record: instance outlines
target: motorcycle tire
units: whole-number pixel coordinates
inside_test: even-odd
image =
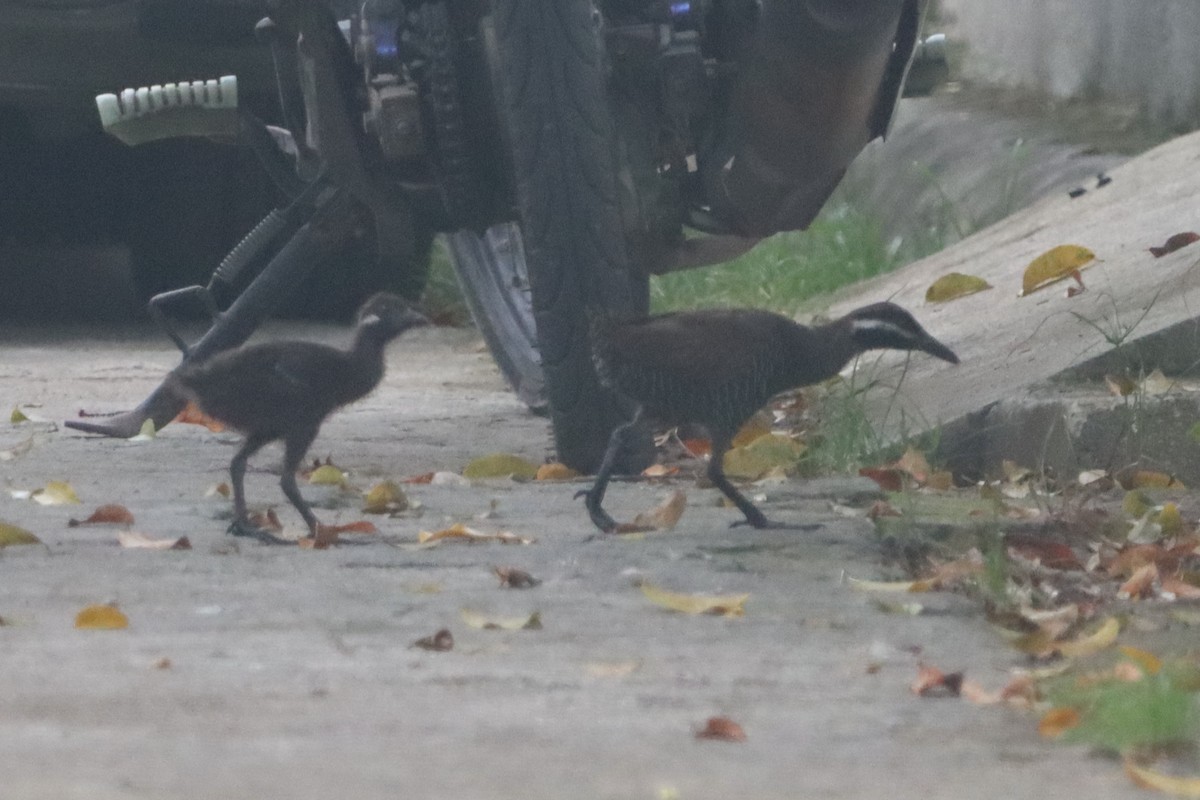
[[[618,182],[617,142],[608,102],[600,17],[591,0],[492,0],[483,22],[492,89],[499,112],[503,142],[510,164],[518,220],[477,233],[462,230],[449,238],[452,256],[476,319],[502,370],[526,402],[549,410],[559,460],[580,472],[595,472],[602,458],[612,429],[627,418],[615,399],[599,385],[591,360],[586,308],[602,308],[619,315],[645,313],[648,307],[648,277],[633,264],[625,238]],[[646,459],[646,447],[639,450],[625,469],[638,469]]]

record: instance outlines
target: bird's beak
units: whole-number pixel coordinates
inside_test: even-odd
[[[925,338],[920,341],[917,345],[917,349],[943,360],[953,364],[959,364],[959,359],[956,354],[949,348],[933,337],[926,334]]]

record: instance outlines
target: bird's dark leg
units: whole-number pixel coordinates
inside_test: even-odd
[[[318,426],[312,426],[289,434],[285,439],[285,452],[280,483],[282,490],[292,504],[301,515],[309,528],[311,534],[314,539],[318,537],[319,522],[299,490],[296,481],[296,471],[318,432]]]
[[[255,538],[267,544],[287,544],[289,543],[252,524],[249,519],[244,489],[244,478],[249,458],[269,442],[270,438],[262,436],[248,436],[232,459],[230,466],[230,474],[233,492],[234,510],[234,520],[228,528],[228,533],[238,536],[245,536]]]
[[[733,523],[733,526],[748,524],[756,528],[771,527],[770,523],[759,509],[733,486],[726,476],[723,469],[723,458],[731,443],[730,437],[724,434],[718,435],[713,433],[710,458],[707,468],[707,476],[712,483],[742,511],[747,519]]]
[[[632,419],[628,422],[615,428],[610,436],[609,443],[594,483],[591,489],[578,492],[575,497],[586,496],[585,504],[592,522],[604,533],[613,533],[619,525],[601,506],[613,470],[626,444],[626,437],[636,428],[642,417],[642,407],[638,406]]]

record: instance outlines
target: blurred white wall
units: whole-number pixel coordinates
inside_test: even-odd
[[[1151,120],[1177,129],[1200,128],[1200,0],[941,0],[944,23],[940,28],[967,47],[964,65],[965,77],[987,83],[1036,90],[1062,99],[1077,98],[1136,103]]]

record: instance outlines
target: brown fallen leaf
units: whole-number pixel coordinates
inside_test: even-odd
[[[193,424],[202,425],[212,432],[221,432],[225,430],[225,425],[217,420],[204,413],[193,401],[189,400],[183,410],[175,417],[174,421],[187,424]]]
[[[107,504],[99,506],[87,519],[80,520],[72,518],[68,520],[68,527],[75,527],[90,524],[111,524],[130,525],[134,524],[134,516],[125,506],[118,504]]]
[[[885,501],[879,500],[872,504],[866,515],[868,519],[874,521],[882,517],[901,517],[902,513]]]
[[[115,605],[93,605],[83,608],[76,616],[74,625],[75,629],[100,630],[110,630],[127,628],[129,624],[128,618]]]
[[[447,629],[444,628],[431,635],[419,639],[413,642],[411,646],[423,649],[438,652],[443,652],[450,651],[454,645],[454,639],[452,633]]]
[[[569,480],[580,476],[579,472],[559,462],[551,462],[540,465],[535,475],[535,480],[540,481]]]
[[[521,537],[510,532],[486,533],[472,529],[461,523],[457,523],[449,528],[435,532],[423,531],[418,532],[418,543],[422,545],[434,545],[441,542],[451,542],[456,541],[469,543],[490,542],[498,542],[504,544],[518,544],[525,545],[532,544],[535,540],[531,538]]]
[[[704,438],[690,438],[680,440],[684,448],[696,458],[705,458],[711,456],[711,440]]]
[[[430,484],[434,478],[435,472],[430,472],[424,473],[404,479],[400,482],[407,484]]]
[[[882,467],[865,467],[858,470],[858,475],[872,479],[882,490],[890,492],[899,492],[903,490],[903,473],[898,469]]]
[[[1160,576],[1156,564],[1150,563],[1139,568],[1122,584],[1117,593],[1118,598],[1127,599],[1144,599],[1153,596],[1155,584]]]
[[[1046,712],[1039,721],[1038,732],[1042,737],[1054,739],[1060,737],[1069,730],[1078,726],[1081,720],[1081,716],[1078,710],[1068,707],[1055,707]]]
[[[661,478],[670,477],[678,474],[680,470],[677,466],[668,466],[656,463],[651,465],[642,471],[642,476],[648,478]]]
[[[343,534],[364,534],[369,535],[379,533],[378,529],[373,523],[368,520],[358,520],[352,522],[340,524],[321,524],[319,527],[328,533],[335,536]]]
[[[514,567],[507,567],[493,566],[493,571],[500,580],[500,587],[522,589],[535,587],[541,583],[540,579],[535,578],[529,573]]]
[[[251,512],[248,517],[251,524],[261,529],[278,533],[283,531],[283,525],[273,508],[268,508],[266,512]]]
[[[120,546],[129,549],[178,550],[188,550],[192,549],[189,539],[185,536],[176,538],[156,539],[150,537],[143,533],[132,531],[120,531],[117,536]]]
[[[1133,379],[1126,375],[1105,374],[1104,380],[1111,394],[1115,396],[1122,397],[1132,395],[1137,389],[1137,384]]]
[[[925,697],[956,697],[960,695],[963,681],[963,672],[946,673],[935,667],[922,663],[918,667],[918,676],[909,687],[914,694]]]
[[[676,489],[663,503],[651,510],[637,514],[633,522],[618,525],[615,533],[638,533],[674,529],[686,508],[686,492]]]
[[[167,670],[172,668],[173,664],[170,658],[166,657],[161,657],[151,664],[151,668],[161,670]]]
[[[1156,259],[1174,252],[1195,242],[1200,240],[1200,234],[1190,231],[1173,234],[1167,239],[1162,246],[1153,246],[1147,249]]]
[[[1160,672],[1163,666],[1162,660],[1150,652],[1122,644],[1118,649],[1122,656],[1128,659],[1139,667],[1140,670],[1147,675],[1155,675]]]
[[[727,717],[711,717],[706,722],[704,728],[695,732],[695,738],[703,740],[714,740],[730,742],[744,742],[747,738],[743,728],[737,723]]]

